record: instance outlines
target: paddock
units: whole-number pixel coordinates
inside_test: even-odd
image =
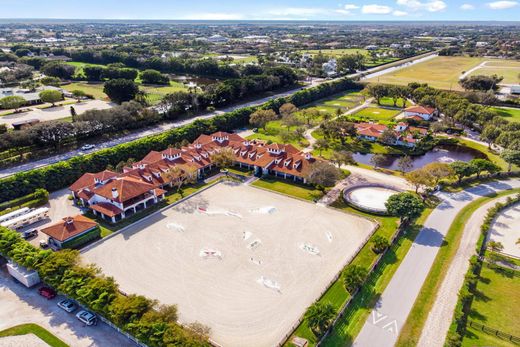
[[[83,254],[83,259],[99,265],[104,273],[115,278],[124,292],[142,294],[166,304],[178,304],[180,322],[185,323],[197,321],[211,327],[211,339],[224,346],[274,346],[283,340],[306,310],[321,294],[376,228],[373,222],[350,214],[253,187],[234,183],[220,183],[135,225],[129,229],[89,248]]]

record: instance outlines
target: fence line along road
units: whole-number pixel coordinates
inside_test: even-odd
[[[146,129],[112,140],[98,144],[94,150],[86,151],[74,150],[67,153],[29,162],[0,170],[0,178],[11,176],[19,172],[27,171],[43,167],[81,155],[88,154],[102,149],[109,148],[144,137],[161,133],[170,129],[191,123],[196,120],[212,118],[218,115],[246,107],[257,106],[269,101],[270,100],[289,96],[300,90],[310,88],[333,80],[328,80],[314,79],[311,83],[305,86],[253,101],[228,107],[208,114],[202,115],[181,121],[165,123],[161,125]],[[381,66],[369,69],[363,72],[357,73],[342,77],[366,79],[372,77],[372,74],[382,75],[413,64],[419,63],[436,55],[436,52],[428,52],[428,53]]]

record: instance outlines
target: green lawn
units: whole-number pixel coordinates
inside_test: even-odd
[[[264,177],[260,179],[255,181],[250,185],[270,190],[301,199],[312,201],[321,198],[324,194],[320,191],[311,186],[300,184],[285,180],[274,178],[276,177]]]
[[[493,329],[499,330],[507,334],[520,336],[520,274],[513,276],[509,273],[495,269],[491,269],[486,264],[482,269],[477,286],[478,293],[472,303],[469,319]]]
[[[266,125],[266,129],[260,129],[255,133],[247,137],[248,140],[257,139],[267,141],[271,141],[274,143],[280,143],[291,144],[300,149],[306,148],[309,144],[308,141],[303,138],[299,138],[294,132],[295,127],[294,126],[289,129],[285,126],[284,126],[280,120],[270,122]]]
[[[412,82],[425,83],[435,88],[450,90],[448,89],[463,91],[458,82],[461,74],[478,65],[484,60],[484,58],[464,57],[439,56],[411,66],[369,79],[368,81],[372,83],[377,83],[403,85],[407,85]]]
[[[66,62],[66,64],[73,66],[76,68],[74,75],[75,76],[80,77],[84,76],[83,69],[83,68],[88,66],[89,67],[93,66],[102,67],[107,67],[104,65],[100,64],[96,64],[80,62],[70,61],[72,62]]]
[[[104,86],[103,83],[92,83],[80,82],[76,82],[71,84],[60,86],[65,90],[71,92],[75,90],[82,90],[87,94],[92,95],[95,99],[104,100],[108,100],[107,95],[103,91]]]
[[[394,107],[404,108],[403,101],[405,101],[401,98],[398,99],[395,107],[394,104],[394,103],[392,98],[388,97],[384,97],[380,99],[380,104],[381,106]]]
[[[498,155],[493,151],[490,150],[487,146],[471,141],[460,138],[458,140],[460,145],[462,145],[470,148],[475,149],[483,153],[487,156],[489,160],[493,161],[496,164],[500,166],[503,170],[507,170],[508,168],[508,164]]]
[[[491,346],[496,347],[511,347],[518,346],[517,344],[513,344],[512,342],[501,339],[493,335],[488,334],[477,329],[470,327],[466,330],[466,334],[462,342],[462,347],[487,347]]]
[[[389,121],[402,112],[401,110],[391,109],[387,109],[379,107],[375,105],[370,107],[365,108],[352,115],[355,117],[365,118],[378,121]]]
[[[68,345],[60,339],[47,330],[40,326],[32,323],[18,325],[1,331],[0,332],[0,337],[15,336],[21,335],[32,334],[31,333],[37,336],[46,343],[52,347],[68,347]]]
[[[478,208],[488,202],[500,197],[520,192],[520,188],[501,192],[493,195],[480,198],[470,203],[460,211],[455,218],[448,231],[443,244],[438,253],[426,279],[407,319],[401,330],[396,346],[399,347],[409,347],[416,346],[420,337],[425,322],[433,304],[445,273],[447,273],[452,260],[458,249],[464,228],[467,222]]]
[[[495,107],[490,108],[500,116],[512,122],[520,122],[520,108],[509,108]]]

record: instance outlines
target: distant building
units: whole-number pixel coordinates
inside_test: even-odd
[[[328,76],[333,76],[337,74],[337,61],[334,59],[332,59],[327,62],[322,64],[322,68],[324,73]]]
[[[412,106],[405,109],[404,114],[405,118],[410,118],[419,117],[426,121],[430,120],[436,115],[436,111],[434,108],[423,106]]]
[[[226,43],[230,40],[228,38],[218,34],[214,35],[213,35],[207,38],[207,41],[213,43]]]
[[[490,44],[487,42],[482,41],[480,42],[476,42],[476,47],[479,48],[488,46]]]
[[[511,87],[511,94],[520,94],[520,85],[514,85],[512,86]]]
[[[376,45],[369,45],[365,47],[365,49],[370,51],[377,50],[379,47]]]
[[[45,90],[55,90],[59,91],[63,94],[63,89],[51,86],[44,86],[38,88],[34,90],[23,89],[17,88],[0,88],[0,99],[9,96],[20,96],[26,100],[26,105],[33,105],[42,103],[39,93]]]
[[[415,147],[422,137],[427,134],[427,130],[423,128],[413,127],[408,126],[406,122],[401,122],[391,128],[384,124],[366,123],[357,123],[356,126],[358,137],[370,141],[378,141],[385,131],[393,131],[395,138],[394,143],[390,143],[390,145],[396,145],[410,147]]]

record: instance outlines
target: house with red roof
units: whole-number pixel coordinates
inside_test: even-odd
[[[409,107],[404,110],[404,117],[406,118],[419,119],[416,117],[420,117],[422,121],[423,120],[429,121],[430,120],[435,116],[437,115],[437,112],[435,108],[428,107],[426,106],[415,105],[410,107]]]
[[[389,131],[394,132],[395,142],[386,144],[410,147],[415,147],[422,137],[427,134],[427,129],[409,126],[406,122],[400,122],[393,126],[388,126],[383,124],[373,123],[359,123],[355,124],[357,132],[359,138],[374,142],[379,140],[385,131]]]
[[[78,215],[71,217],[65,217],[60,221],[47,227],[41,229],[40,231],[48,236],[49,238],[48,244],[53,248],[57,249],[70,248],[75,248],[87,242],[95,239],[100,236],[100,230],[98,224],[94,221],[82,215]]]
[[[123,168],[122,174],[106,170],[99,173],[86,173],[69,187],[74,198],[79,201],[96,215],[114,223],[154,204],[164,199],[167,189],[172,188],[178,180],[183,180],[188,175],[194,174],[201,179],[216,166],[211,159],[213,154],[225,149],[230,149],[234,156],[234,164],[243,167],[253,170],[255,174],[259,176],[268,174],[287,179],[304,183],[313,163],[317,160],[308,153],[304,153],[290,144],[268,144],[262,141],[254,140],[246,140],[238,135],[225,132],[218,132],[208,135],[202,134],[191,144],[178,148],[168,148],[162,151],[151,151],[141,160]],[[178,168],[177,175],[171,175],[172,168]]]

